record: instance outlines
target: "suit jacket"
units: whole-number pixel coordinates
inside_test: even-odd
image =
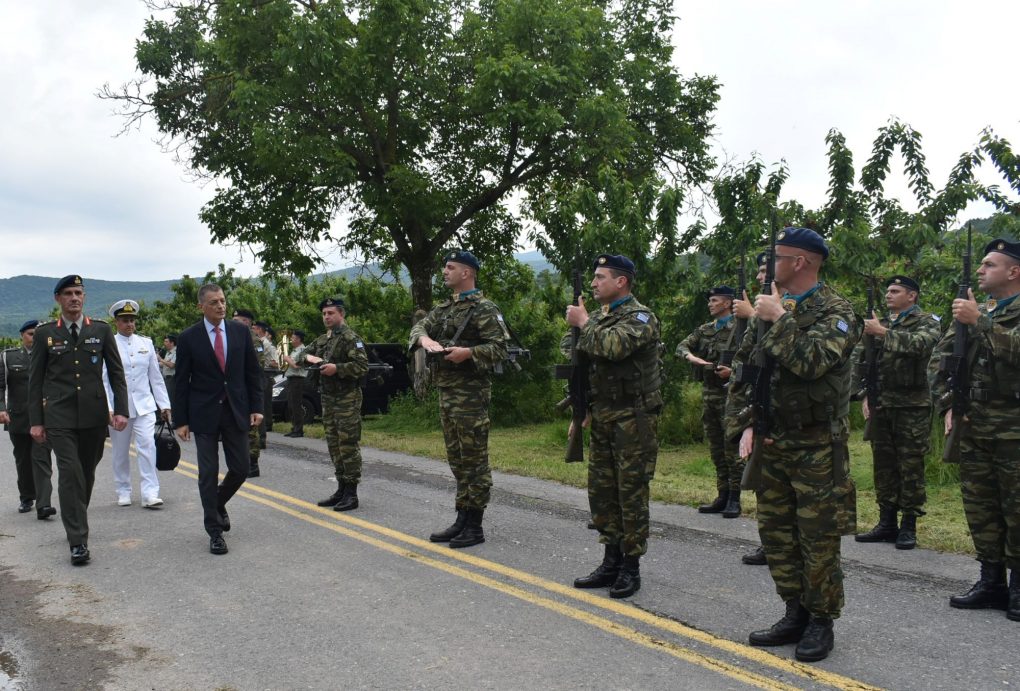
[[[170,409],[170,401],[164,380],[161,374],[155,348],[151,339],[135,334],[129,337],[125,337],[117,333],[115,338],[125,372],[128,393],[129,417],[133,418],[154,412],[158,409]],[[108,394],[108,398],[112,398],[107,373],[104,371],[104,381]]]
[[[177,351],[174,421],[175,425],[188,425],[191,431],[197,433],[216,433],[219,429],[220,409],[224,398],[228,400],[238,426],[245,431],[250,428],[250,415],[263,411],[263,373],[254,348],[250,331],[239,322],[224,320],[222,324],[226,330],[227,349],[225,354],[226,371],[221,370],[205,327],[204,319],[182,331],[178,338]]]
[[[9,415],[11,420],[10,424],[5,426],[10,432],[21,434],[28,434],[30,430],[27,403],[29,378],[30,352],[23,347],[7,349],[0,354],[0,412],[6,411]]]
[[[62,318],[38,325],[31,355],[28,405],[31,425],[44,425],[51,428],[81,429],[107,426],[109,422],[109,411],[128,417],[127,391],[123,368],[112,329],[106,322],[85,317],[76,343],[72,343],[70,331]],[[103,381],[104,364],[108,371],[114,400],[109,403]]]

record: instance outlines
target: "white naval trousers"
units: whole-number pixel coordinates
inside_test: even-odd
[[[143,500],[159,496],[159,482],[155,462],[155,448],[154,433],[156,413],[152,412],[128,419],[127,426],[121,432],[110,428],[115,486],[118,495],[131,493],[131,468],[129,451],[130,443],[134,440],[140,478],[141,496]]]

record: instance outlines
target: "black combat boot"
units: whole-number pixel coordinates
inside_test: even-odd
[[[754,631],[749,636],[750,644],[756,646],[778,646],[798,642],[809,622],[809,612],[801,606],[799,599],[795,598],[786,602],[786,613],[779,621],[767,630]]]
[[[735,518],[741,516],[741,499],[739,490],[734,491],[730,489],[727,503],[722,512],[722,516],[725,518]]]
[[[898,536],[897,519],[897,510],[893,508],[880,507],[880,518],[878,524],[870,531],[866,533],[856,535],[854,539],[858,542],[868,543],[883,542],[896,542]]]
[[[982,561],[980,578],[966,594],[952,597],[949,604],[954,608],[971,609],[981,609],[985,608],[1008,609],[1009,593],[1006,583],[1005,566],[1001,563]]]
[[[761,545],[753,552],[743,555],[741,559],[742,563],[749,565],[767,565],[767,560],[764,549]]]
[[[464,529],[467,513],[467,509],[458,508],[455,522],[450,526],[444,530],[432,533],[429,538],[431,542],[448,542],[459,534]]]
[[[624,555],[619,572],[615,581],[608,591],[611,598],[618,599],[631,596],[639,590],[641,586],[641,582],[639,566],[640,556],[634,555]]]
[[[1008,619],[1015,621],[1020,621],[1020,568],[1012,568],[1010,576],[1009,593],[1007,615]]]
[[[834,647],[833,619],[826,617],[819,617],[811,615],[808,623],[795,650],[795,656],[797,660],[805,662],[815,662],[825,659]]]
[[[250,458],[250,465],[249,472],[247,477],[252,478],[259,477],[260,475],[259,460],[256,458]]]
[[[333,507],[333,511],[349,511],[358,508],[359,504],[357,492],[357,484],[345,484],[342,496],[338,502]]]
[[[896,549],[903,550],[908,550],[916,548],[916,522],[917,516],[912,514],[903,514],[898,534],[895,543]]]
[[[344,491],[344,483],[340,482],[337,489],[331,496],[317,502],[317,506],[331,508],[341,501]]]
[[[452,548],[463,548],[483,543],[485,539],[482,527],[482,521],[484,513],[484,509],[466,509],[466,518],[463,530],[456,536],[449,540],[449,546]]]
[[[729,490],[719,490],[719,494],[715,500],[709,504],[702,505],[698,507],[699,513],[720,513],[726,508],[729,498]]]
[[[605,546],[604,558],[601,564],[591,573],[587,576],[575,579],[573,584],[575,588],[587,589],[605,587],[613,585],[619,573],[622,557],[619,545],[615,544]]]

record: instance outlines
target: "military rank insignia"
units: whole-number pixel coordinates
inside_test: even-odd
[[[797,300],[794,298],[783,298],[782,303],[783,307],[786,311],[791,312],[795,311],[797,306]]]

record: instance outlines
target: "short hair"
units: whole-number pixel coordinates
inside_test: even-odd
[[[628,272],[608,267],[607,269],[612,277],[617,278],[621,276],[627,278],[627,284],[629,289],[633,289],[634,275]]]
[[[167,334],[165,337],[166,340],[168,340],[175,345],[177,344],[177,335],[175,334]]]
[[[198,291],[198,301],[200,304],[204,303],[205,299],[210,293],[223,292],[222,288],[217,283],[206,283],[201,286]]]
[[[295,329],[292,331],[292,335],[297,337],[303,342],[305,341],[306,335],[304,331],[300,329]]]

